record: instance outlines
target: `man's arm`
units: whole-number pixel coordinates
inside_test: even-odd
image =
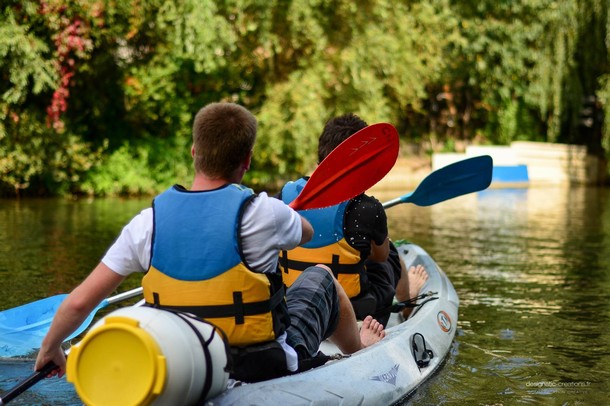
[[[51,360],[60,367],[59,374],[60,378],[65,372],[66,360],[61,345],[65,338],[78,328],[95,307],[118,287],[125,277],[116,273],[104,264],[100,262],[87,278],[69,294],[57,310],[48,333],[43,340],[35,365],[35,370],[39,370]]]
[[[302,236],[299,245],[303,245],[309,241],[313,238],[313,233],[314,231],[312,226],[309,222],[308,220],[301,216],[302,232]]]

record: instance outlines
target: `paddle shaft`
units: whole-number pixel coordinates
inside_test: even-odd
[[[403,202],[400,197],[399,197],[383,203],[383,208],[386,209],[393,207],[399,204],[403,203]]]
[[[107,305],[109,305],[117,303],[121,301],[135,297],[142,294],[143,290],[143,288],[142,287],[138,287],[125,292],[123,292],[114,296],[110,297],[106,299]]]
[[[86,330],[93,320],[96,313],[101,309],[111,304],[114,304],[124,300],[129,299],[142,294],[143,288],[139,287],[116,295],[108,298],[102,301],[90,314],[77,329],[63,341],[67,341],[72,339],[79,335]]]
[[[58,368],[53,362],[48,362],[42,369],[31,374],[29,377],[22,381],[16,386],[1,397],[0,398],[0,406],[7,404],[22,393],[38,382],[44,378],[54,370]]]

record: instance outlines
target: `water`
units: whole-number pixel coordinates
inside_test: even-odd
[[[610,319],[610,194],[604,188],[557,188],[497,189],[462,197],[426,208],[405,204],[388,209],[391,235],[395,238],[408,238],[427,250],[451,278],[460,297],[459,327],[452,352],[438,374],[419,389],[406,403],[416,405],[459,404],[494,405],[533,404],[607,404],[610,392],[610,338],[608,326]],[[0,281],[3,291],[0,301],[0,310],[69,290],[93,268],[126,221],[149,204],[149,200],[104,200],[85,201],[43,200],[0,201]],[[17,398],[12,404],[63,405],[80,403],[66,381],[46,380]],[[0,361],[0,393],[9,389],[30,373],[33,360]],[[383,202],[407,191],[377,195]],[[138,281],[129,280],[126,288],[136,286]]]
[[[610,365],[610,338],[608,334],[610,283],[610,204],[607,190],[580,188],[493,190],[426,208],[402,206],[395,212],[388,212],[389,219],[394,219],[391,233],[408,235],[427,249],[452,279],[461,300],[455,350],[439,375],[412,398],[411,403],[419,405],[458,404],[608,404]]]

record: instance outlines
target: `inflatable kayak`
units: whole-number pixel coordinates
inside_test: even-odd
[[[82,341],[73,347],[68,358],[67,379],[73,383],[81,400],[90,405],[118,404],[166,405],[186,404],[227,405],[266,405],[275,404],[302,405],[393,404],[407,397],[437,370],[450,350],[457,326],[459,299],[449,279],[428,254],[416,244],[398,243],[396,248],[407,267],[423,264],[429,276],[413,305],[414,309],[406,321],[400,316],[401,304],[396,304],[386,330],[386,337],[378,343],[349,356],[344,355],[331,342],[323,342],[320,351],[331,359],[322,365],[301,373],[256,383],[244,383],[230,379],[226,370],[228,359],[223,339],[211,325],[183,314],[146,307],[126,307],[115,311],[98,321],[89,331]]]

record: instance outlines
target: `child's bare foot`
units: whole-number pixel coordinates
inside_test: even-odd
[[[360,331],[360,337],[363,348],[370,346],[382,340],[385,336],[385,330],[383,325],[381,324],[370,315],[363,320],[362,325]]]
[[[429,277],[423,265],[419,265],[410,267],[408,273],[408,281],[409,299],[416,298],[414,297],[418,296],[421,289]],[[403,317],[406,318],[410,315],[413,309],[410,307],[406,307],[402,312]]]
[[[419,265],[415,266],[410,266],[408,273],[409,293],[409,297],[412,298],[416,297],[428,278],[428,275],[423,265]]]

